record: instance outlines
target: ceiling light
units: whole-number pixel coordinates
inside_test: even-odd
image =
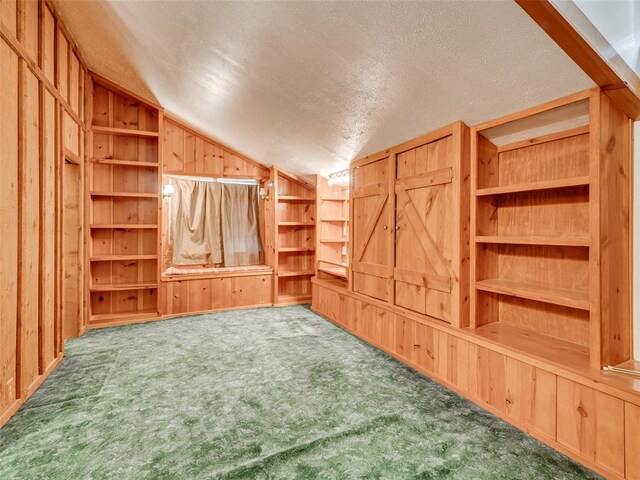
[[[344,170],[340,171],[329,174],[328,179],[328,183],[330,186],[337,185],[348,185],[349,181],[349,169]]]

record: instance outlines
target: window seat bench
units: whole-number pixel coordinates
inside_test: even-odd
[[[201,279],[225,277],[240,276],[247,276],[271,274],[274,271],[272,267],[265,265],[253,265],[249,266],[221,267],[180,268],[170,267],[162,274],[162,281],[176,281],[188,279]]]

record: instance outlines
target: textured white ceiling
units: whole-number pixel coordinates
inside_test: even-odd
[[[378,151],[460,119],[471,125],[593,86],[592,82],[513,1],[333,2],[85,1],[57,0],[56,5],[78,43],[90,68],[138,93],[156,98],[166,110],[241,152],[267,165],[275,164],[296,174],[329,173],[345,167],[352,159]]]

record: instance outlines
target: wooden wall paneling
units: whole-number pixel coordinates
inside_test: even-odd
[[[32,0],[18,2],[4,1],[0,3],[0,25],[2,73],[0,80],[2,95],[0,118],[2,134],[2,155],[3,173],[8,183],[2,185],[6,211],[15,210],[12,219],[0,224],[3,235],[3,256],[13,248],[12,259],[4,258],[0,290],[3,301],[3,313],[0,323],[4,342],[0,359],[0,425],[4,424],[15,410],[29,397],[61,360],[63,349],[61,326],[63,287],[61,280],[62,244],[60,213],[62,189],[61,170],[64,148],[62,136],[63,116],[69,116],[78,128],[75,134],[78,146],[73,154],[75,161],[83,162],[83,123],[57,88],[60,83],[59,75],[70,48],[76,49],[51,3]],[[10,222],[14,223],[11,232],[5,230]],[[10,291],[14,299],[4,298]],[[78,57],[78,68],[82,67],[82,60]],[[68,82],[65,92],[69,98]]]
[[[475,344],[471,344],[468,349],[469,359],[469,393],[483,402],[500,412],[504,412],[506,409],[505,360],[505,356],[487,348]]]
[[[625,447],[624,418],[624,401],[583,386],[563,378],[557,378],[557,441],[568,448],[588,458],[619,476],[624,476],[625,471],[624,458]]]
[[[18,130],[19,113],[17,100],[19,96],[18,74],[19,64],[18,57],[4,41],[0,40],[0,145],[0,168],[2,172],[0,179],[0,196],[3,200],[3,213],[0,217],[0,234],[2,241],[0,248],[0,303],[2,307],[0,311],[0,417],[18,397],[16,388],[17,354],[17,335],[18,287],[17,280],[18,276],[19,218],[19,195],[22,190],[19,183],[18,168],[19,151]],[[8,2],[1,2],[2,21],[6,26],[11,13]],[[15,13],[13,19],[15,24]]]
[[[507,357],[505,374],[506,386],[506,414],[527,426],[530,431],[534,431],[555,441],[556,427],[556,407],[557,403],[556,394],[556,376],[550,373],[520,361]]]
[[[80,79],[80,61],[74,50],[70,50],[69,55],[68,75],[69,75],[68,81],[69,95],[69,104],[72,110],[79,116],[80,114],[81,84]]]
[[[40,227],[39,194],[40,189],[39,92],[38,80],[26,66],[25,61],[21,60],[20,75],[21,79],[20,126],[20,186],[21,190],[20,227],[19,283],[20,287],[18,320],[20,341],[19,345],[20,379],[20,389],[25,397],[39,375],[39,271],[39,237]]]
[[[81,318],[82,290],[81,266],[82,258],[80,251],[81,236],[78,226],[82,221],[82,213],[80,201],[82,183],[80,173],[80,166],[62,161],[62,179],[63,203],[61,228],[63,232],[62,245],[62,256],[63,260],[61,265],[63,274],[62,279],[63,291],[62,306],[63,328],[63,339],[80,335],[82,324]]]
[[[163,138],[165,151],[162,157],[163,174],[189,175],[196,176],[244,178],[256,178],[263,179],[269,176],[268,168],[215,141],[208,136],[168,116],[165,120],[164,134]]]
[[[161,312],[163,316],[170,316],[191,313],[199,313],[260,306],[271,305],[272,273],[259,273],[261,274],[220,276],[205,278],[187,278],[178,280],[172,279],[162,281],[161,290]]]
[[[24,17],[21,21],[24,26],[24,32],[19,33],[19,37],[28,54],[32,59],[37,61],[39,52],[39,29],[40,25],[39,18],[39,6],[40,2],[37,0],[22,0],[19,4],[19,9],[21,9]]]
[[[55,306],[56,294],[55,290],[56,228],[56,217],[57,213],[55,200],[56,176],[56,112],[55,97],[41,87],[41,118],[42,126],[40,130],[41,137],[41,197],[40,262],[40,340],[40,373],[44,372],[56,358],[55,345]]]
[[[640,479],[640,449],[640,430],[638,427],[640,424],[640,407],[629,403],[625,402],[624,410],[625,424],[624,428],[625,434],[625,456],[626,462],[625,469],[626,477],[630,480],[636,480]]]
[[[69,63],[69,43],[62,30],[58,27],[56,40],[57,44],[57,83],[56,85],[63,99],[67,102],[69,101],[69,73],[68,69]]]
[[[8,33],[14,37],[17,37],[17,32],[18,4],[17,0],[3,0],[0,4],[0,23],[8,29]]]

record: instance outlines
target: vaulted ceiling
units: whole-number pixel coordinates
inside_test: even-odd
[[[350,161],[401,142],[460,119],[471,125],[593,86],[592,82],[513,1],[337,2],[80,1],[59,0],[55,3],[92,70],[146,97],[157,100],[170,113],[261,163],[274,164],[298,174],[327,173],[345,168]]]

